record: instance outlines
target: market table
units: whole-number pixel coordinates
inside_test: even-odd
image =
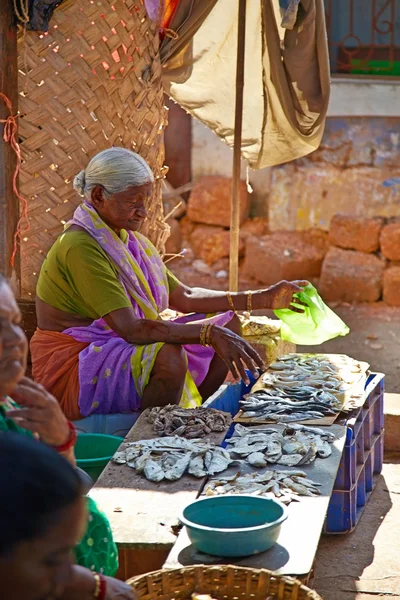
[[[292,575],[298,578],[306,580],[312,568],[320,537],[346,439],[346,427],[338,425],[333,425],[328,428],[337,438],[332,447],[332,453],[330,457],[325,459],[318,459],[311,464],[299,468],[307,473],[307,477],[321,484],[321,495],[317,497],[300,497],[300,502],[292,502],[288,508],[289,516],[283,525],[277,544],[267,551],[253,556],[234,558],[215,557],[199,552],[192,546],[184,528],[181,532],[176,543],[164,564],[163,568],[169,569],[198,564],[229,564],[257,568],[266,568],[280,575]],[[279,465],[271,465],[271,468],[280,468]],[[291,470],[290,466],[284,469]]]
[[[173,482],[151,482],[126,465],[120,465],[110,462],[89,494],[109,519],[119,554],[120,567],[117,576],[125,580],[133,576],[159,569],[167,557],[176,540],[176,530],[179,512],[197,497],[203,487],[205,479],[197,479],[185,474],[180,480]],[[147,420],[149,409],[144,411],[126,437],[119,450],[125,449],[125,442],[130,442],[157,437],[152,426]],[[227,431],[219,433],[212,433],[204,438],[220,446]]]

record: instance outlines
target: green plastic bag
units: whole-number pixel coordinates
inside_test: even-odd
[[[348,326],[323,302],[316,289],[313,285],[309,284],[300,292],[293,296],[307,306],[303,306],[294,302],[293,305],[304,309],[305,313],[298,313],[288,309],[284,309],[274,310],[276,317],[282,321],[281,332],[282,339],[298,345],[318,345],[330,339],[340,336],[344,336],[348,334],[350,330]]]

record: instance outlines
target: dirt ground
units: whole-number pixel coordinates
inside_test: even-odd
[[[383,470],[354,532],[343,535],[323,535],[318,548],[314,578],[310,585],[325,600],[370,600],[378,598],[400,598],[400,480],[400,453],[386,456]]]

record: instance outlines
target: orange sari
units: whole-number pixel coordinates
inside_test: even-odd
[[[80,389],[79,384],[79,354],[90,344],[77,341],[71,336],[61,333],[37,329],[31,340],[30,345],[33,367],[33,378],[57,398],[66,417],[72,421],[81,419],[78,403]]]

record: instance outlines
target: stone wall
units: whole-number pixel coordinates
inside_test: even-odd
[[[373,217],[379,215],[387,217],[400,216],[400,189],[383,187],[383,181],[400,173],[400,118],[352,118],[328,118],[321,148],[307,157],[272,169],[269,197],[269,221],[271,231],[282,230],[304,230],[315,227],[327,230],[332,216],[338,212],[352,215]]]

